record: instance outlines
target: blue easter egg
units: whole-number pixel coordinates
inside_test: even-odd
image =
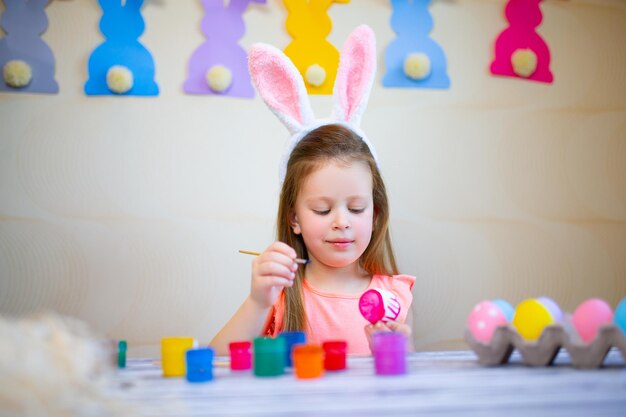
[[[497,305],[504,315],[507,321],[510,322],[512,321],[514,314],[514,309],[512,305],[505,300],[501,299],[496,299],[491,301]]]
[[[626,299],[624,297],[618,305],[614,313],[614,322],[617,327],[621,329],[626,338]]]

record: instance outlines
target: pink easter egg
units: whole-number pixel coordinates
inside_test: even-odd
[[[508,324],[507,320],[501,309],[494,303],[490,301],[482,301],[474,307],[467,320],[467,326],[474,338],[478,341],[489,344],[497,327],[504,326]]]
[[[394,293],[381,289],[371,289],[362,294],[359,301],[359,309],[363,317],[371,323],[374,324],[380,321],[386,322],[395,320],[399,316],[401,308],[400,304]]]
[[[613,320],[613,312],[609,304],[602,300],[597,298],[593,298],[584,301],[577,307],[572,316],[572,322],[574,327],[583,341],[587,343],[592,341],[596,337],[601,326],[611,324]]]

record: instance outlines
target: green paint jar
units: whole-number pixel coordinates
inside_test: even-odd
[[[283,338],[258,337],[254,339],[254,375],[261,377],[277,376],[283,374],[285,366],[286,344]]]

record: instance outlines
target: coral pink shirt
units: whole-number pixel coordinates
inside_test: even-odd
[[[305,331],[308,343],[320,344],[328,340],[345,340],[348,345],[348,354],[371,354],[364,328],[369,322],[360,314],[358,303],[362,293],[354,294],[333,293],[319,290],[311,286],[305,278],[303,288],[304,302],[309,328]],[[401,311],[396,321],[404,324],[413,298],[411,291],[416,278],[408,275],[396,275],[392,276],[374,275],[368,287],[365,291],[380,288],[394,293],[401,305]],[[284,298],[282,293],[272,308],[264,334],[270,336],[277,336],[283,328],[284,306]]]

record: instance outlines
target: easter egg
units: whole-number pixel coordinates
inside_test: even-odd
[[[506,301],[507,300],[500,299],[496,299],[491,301],[498,306],[504,315],[507,321],[510,322],[512,321],[514,313],[514,309],[511,304]]]
[[[546,307],[551,314],[555,322],[563,322],[563,312],[555,301],[548,297],[540,297],[536,299]]]
[[[618,305],[615,311],[614,318],[614,322],[617,327],[621,329],[626,338],[626,299],[624,297]]]
[[[504,314],[496,304],[490,301],[483,301],[476,305],[470,314],[467,321],[467,327],[470,331],[473,337],[478,341],[489,344],[497,327],[502,326],[506,326],[508,322]]]
[[[362,294],[359,300],[359,309],[363,317],[371,323],[374,324],[380,321],[386,322],[395,320],[399,316],[401,309],[400,304],[395,294],[389,291],[382,289],[371,289]]]
[[[512,323],[516,330],[525,340],[534,341],[538,340],[545,327],[557,323],[548,307],[537,299],[528,299],[521,302],[516,308]]]
[[[603,300],[597,298],[593,298],[584,301],[577,307],[572,316],[572,323],[578,334],[584,342],[591,342],[597,336],[600,326],[604,325],[611,324],[613,320],[613,313],[611,307]]]

